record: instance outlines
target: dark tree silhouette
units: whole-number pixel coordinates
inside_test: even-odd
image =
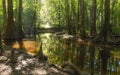
[[[104,14],[105,12],[104,16],[105,18],[103,26],[102,24],[102,29],[101,30],[98,38],[97,41],[105,42],[109,42],[111,40],[110,35],[111,37],[111,31],[112,27],[111,29],[110,18],[110,0],[105,0],[104,7]]]
[[[6,6],[5,6],[5,2],[3,1],[3,6],[5,6],[5,7],[3,7],[3,10],[5,12],[3,15],[4,15],[4,26],[5,28],[4,28],[4,31],[2,36],[2,38],[4,41],[5,44],[10,45],[15,41],[15,33],[14,33],[14,30],[15,28],[14,27],[16,27],[14,26],[14,21],[13,21],[13,0],[7,0],[7,12],[6,12],[6,8],[5,8]],[[6,17],[7,17],[7,20]],[[7,22],[5,23],[5,22]],[[6,24],[6,23],[8,23]]]

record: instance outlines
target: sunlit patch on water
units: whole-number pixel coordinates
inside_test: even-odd
[[[23,45],[22,46],[24,50],[25,48],[26,52],[29,52],[27,53],[33,55],[36,54],[39,48],[39,43],[34,40],[23,40]],[[15,42],[12,46],[12,48],[20,48],[20,46],[18,42]]]
[[[34,41],[23,41],[23,45],[25,49],[28,53],[36,53],[37,49],[36,51],[37,45],[38,44]]]

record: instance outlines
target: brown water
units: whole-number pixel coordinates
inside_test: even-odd
[[[74,64],[81,70],[82,74],[93,75],[120,75],[120,48],[114,48],[107,45],[94,45],[90,42],[85,42],[79,39],[78,41],[69,40],[65,38],[59,38],[54,34],[46,33],[44,34],[40,34],[40,36],[41,40],[37,40],[37,42],[43,42],[43,50],[44,54],[48,57],[48,61],[51,63],[59,65],[66,61]],[[23,43],[31,43],[31,45],[35,44],[36,43],[32,41],[28,41]],[[36,49],[30,46],[30,47],[27,48],[30,48],[32,52],[32,49]]]
[[[34,40],[30,39],[23,39],[22,43],[23,42],[22,46],[24,50],[25,49],[27,53],[35,55],[33,54],[36,54],[38,52],[40,44],[39,41]],[[16,42],[11,46],[14,48],[20,48],[19,44],[20,43]]]

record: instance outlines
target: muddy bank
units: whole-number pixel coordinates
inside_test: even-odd
[[[12,48],[10,49],[4,50],[3,54],[0,57],[0,75],[81,75],[76,73],[78,72],[76,72],[71,69],[62,68],[59,66],[54,65],[56,64],[51,64],[45,59],[38,59],[38,56],[32,55],[26,53],[25,50],[18,49],[14,49],[14,55],[12,54],[11,56],[11,52]]]

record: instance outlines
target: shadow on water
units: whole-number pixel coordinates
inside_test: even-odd
[[[48,61],[51,63],[60,65],[61,64],[66,61],[70,62],[76,65],[82,72],[82,74],[97,75],[119,75],[120,73],[120,53],[119,48],[110,48],[112,49],[103,46],[93,45],[92,42],[87,42],[83,43],[83,41],[78,43],[68,39],[59,38],[54,34],[46,33],[44,34],[40,34],[40,37],[43,42],[43,48],[44,54],[48,56]]]

